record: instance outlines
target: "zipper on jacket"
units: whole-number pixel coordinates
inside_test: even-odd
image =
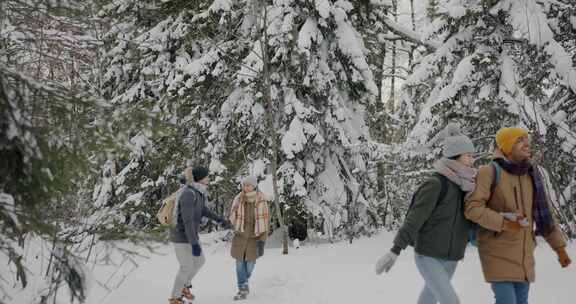
[[[526,272],[525,269],[525,255],[526,239],[526,235],[527,231],[523,228],[523,233],[522,252],[522,269],[524,273],[524,277],[527,278]],[[522,210],[523,216],[527,216],[526,215],[524,211],[524,203],[523,196],[521,195],[520,196],[522,203]],[[518,176],[518,177],[521,193],[519,194],[522,194],[522,185],[521,176]]]
[[[523,197],[521,194],[523,193],[523,189],[521,179],[519,175],[518,179],[519,178],[520,197],[521,203],[521,212],[522,212],[524,216],[526,216],[525,207]]]
[[[452,251],[452,247],[454,236],[455,227],[454,227],[457,215],[459,211],[460,203],[458,203],[456,207],[456,210],[453,215],[452,222],[452,226],[450,238],[449,248],[447,257],[450,257]],[[461,195],[458,195],[458,202],[460,202],[461,198],[460,200]]]
[[[519,212],[520,210],[519,204],[518,201],[517,189],[515,185],[513,188],[514,192],[515,203],[516,207],[516,212]]]

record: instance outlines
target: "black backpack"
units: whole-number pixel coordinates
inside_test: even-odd
[[[437,176],[441,183],[441,189],[440,194],[436,203],[438,203],[443,199],[446,194],[448,185],[447,184],[447,178],[443,175],[435,171],[434,175]],[[406,213],[407,217],[409,213],[413,206],[415,202],[415,198],[422,186],[421,184],[417,189],[412,196],[410,205]]]
[[[436,172],[436,173],[432,174],[437,176],[441,183],[441,189],[440,194],[436,203],[437,204],[441,201],[446,194],[448,186],[447,183],[447,178],[443,175]],[[415,202],[415,198],[418,193],[423,185],[420,185],[417,189],[412,196],[410,205],[406,213],[405,218],[407,217]],[[412,246],[416,245],[414,243],[410,243],[411,247]]]
[[[493,175],[492,181],[490,189],[490,198],[487,200],[490,200],[493,194],[496,187],[500,180],[502,167],[492,160],[491,164]],[[446,194],[447,190],[447,178],[443,175],[437,172],[433,174],[439,178],[441,185],[441,189],[440,194],[436,203],[439,203],[443,199]],[[477,246],[477,241],[476,234],[479,227],[478,223],[471,222],[471,223],[468,235],[469,237],[469,241],[473,246]],[[412,197],[411,202],[407,211],[406,215],[407,217],[413,206],[415,198],[422,185],[414,192]]]

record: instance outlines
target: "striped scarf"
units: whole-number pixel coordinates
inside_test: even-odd
[[[255,214],[255,235],[258,236],[269,231],[269,212],[268,205],[264,198],[264,195],[260,192],[256,193]],[[236,196],[233,201],[230,216],[230,220],[234,226],[235,230],[239,232],[244,232],[245,230],[244,223],[245,225],[245,208],[246,194],[242,192]]]
[[[534,191],[533,207],[532,209],[533,217],[536,227],[536,234],[546,236],[554,230],[554,222],[545,191],[543,182],[537,168],[528,164],[518,165],[501,158],[498,158],[494,160],[506,171],[514,175],[520,175],[529,174],[532,180]]]

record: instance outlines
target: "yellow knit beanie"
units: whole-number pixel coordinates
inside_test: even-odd
[[[514,145],[520,137],[528,135],[528,131],[522,128],[503,128],[498,130],[496,134],[496,142],[499,149],[506,155],[510,154]]]

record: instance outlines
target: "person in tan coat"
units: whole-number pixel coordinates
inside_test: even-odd
[[[503,128],[496,133],[497,148],[493,156],[494,164],[480,167],[477,178],[475,191],[467,198],[465,208],[465,217],[480,225],[477,233],[478,247],[483,273],[486,281],[490,283],[495,296],[496,304],[527,304],[530,283],[535,281],[535,265],[534,252],[536,235],[541,235],[557,254],[560,265],[565,268],[572,263],[565,250],[566,243],[551,211],[540,175],[536,166],[531,164],[531,148],[527,130],[520,128]],[[500,178],[492,192],[491,187],[495,172],[492,166],[500,166]]]
[[[256,264],[256,260],[264,254],[264,248],[269,229],[269,210],[268,205],[262,193],[257,191],[257,178],[250,176],[244,179],[242,183],[242,190],[235,198],[232,204],[230,215],[230,220],[233,224],[235,233],[232,242],[231,251],[231,255],[236,261],[236,268],[238,292],[234,297],[234,300],[241,300],[246,298],[249,293],[249,280]]]

